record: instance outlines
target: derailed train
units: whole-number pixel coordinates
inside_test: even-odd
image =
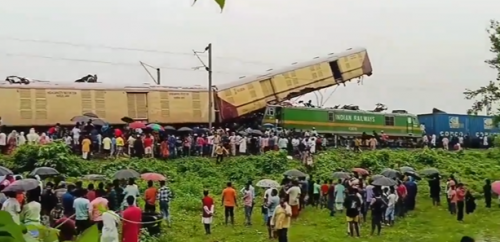
[[[214,86],[213,91],[214,95],[210,97],[208,88],[198,87],[181,87],[150,85],[124,86],[101,83],[58,83],[33,81],[28,84],[13,84],[9,82],[0,82],[0,96],[2,100],[0,104],[0,115],[5,124],[16,126],[46,126],[58,123],[65,125],[72,125],[70,119],[83,113],[91,112],[113,124],[119,124],[124,116],[153,123],[178,124],[191,124],[208,123],[209,111],[208,105],[209,98],[213,98],[214,106],[212,122],[226,122],[262,110],[269,104],[276,104],[288,99],[296,97],[324,88],[341,84],[350,80],[372,75],[372,67],[366,49],[362,48],[352,48],[340,53],[331,53],[325,57],[317,57],[310,61],[302,63],[294,63],[289,67],[277,70],[270,70],[262,75],[243,77],[232,83]]]

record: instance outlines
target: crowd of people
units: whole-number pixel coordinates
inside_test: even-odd
[[[137,200],[140,196],[139,188],[135,183],[133,178],[127,182],[123,180],[115,180],[109,184],[100,183],[96,186],[90,182],[85,189],[81,180],[75,183],[67,183],[63,181],[49,182],[41,182],[37,188],[22,192],[0,192],[0,206],[3,211],[7,211],[12,217],[15,223],[26,225],[44,225],[59,229],[59,241],[72,241],[91,226],[96,224],[101,236],[100,241],[117,242],[122,238],[121,242],[138,242],[141,227],[153,227],[144,224],[160,224],[155,219],[156,211],[160,211],[165,220],[169,222],[169,202],[173,197],[165,181],[160,181],[158,189],[154,186],[152,181],[148,181],[148,188],[144,193],[145,206],[143,210],[138,207]],[[14,182],[13,175],[8,175],[1,182],[0,191]],[[153,234],[159,234],[159,227],[148,231]],[[119,237],[119,226],[121,226],[122,236]]]
[[[236,207],[242,201],[244,216],[243,225],[252,226],[253,217],[256,204],[260,205],[263,222],[267,225],[269,239],[277,238],[279,242],[288,242],[288,232],[304,209],[312,209],[316,212],[326,209],[331,217],[344,214],[347,222],[346,231],[349,236],[360,237],[360,225],[367,223],[371,228],[371,235],[380,235],[384,227],[392,227],[398,219],[404,218],[406,213],[415,209],[418,190],[417,177],[409,175],[388,178],[395,185],[381,186],[376,182],[380,175],[363,175],[357,172],[353,172],[343,178],[323,181],[315,180],[312,176],[294,177],[285,176],[281,183],[274,185],[255,185],[250,181],[239,191],[229,182],[221,192],[221,204],[224,208],[224,222],[227,226],[236,224],[235,217]],[[174,195],[164,179],[159,181],[157,186],[152,180],[147,180],[147,188],[142,192],[136,184],[135,179],[115,179],[112,183],[98,182],[89,182],[84,189],[82,180],[72,183],[61,181],[57,177],[53,181],[43,182],[37,174],[38,186],[32,190],[13,192],[8,191],[0,193],[0,205],[2,210],[8,212],[16,223],[28,225],[45,225],[60,229],[60,241],[71,240],[96,223],[101,235],[101,241],[119,242],[118,228],[122,225],[123,237],[122,242],[138,242],[141,228],[159,223],[155,216],[170,226],[171,222],[170,206]],[[456,215],[458,221],[464,221],[464,214],[473,213],[476,206],[474,198],[462,183],[450,176],[446,182],[444,194],[446,198],[450,214]],[[201,220],[206,234],[211,234],[214,221],[215,201],[210,195],[208,190],[204,190],[200,208],[202,212]],[[442,179],[437,173],[428,177],[428,183],[433,205],[439,206],[442,193]],[[486,207],[491,207],[491,183],[487,180],[484,187]],[[18,178],[8,174],[0,183],[1,192]],[[144,208],[138,208],[138,199],[143,200]],[[263,188],[262,192],[257,190],[257,186]],[[90,178],[100,180],[100,177]]]
[[[94,126],[91,121],[87,123],[79,123],[70,130],[58,125],[51,128],[45,133],[39,133],[33,128],[26,134],[14,130],[8,134],[0,133],[0,148],[2,153],[9,154],[18,147],[27,144],[45,144],[55,141],[63,142],[67,145],[77,154],[81,155],[83,159],[114,157],[151,157],[163,159],[190,156],[207,156],[216,157],[219,163],[227,156],[231,156],[251,154],[258,154],[272,150],[280,150],[295,156],[301,157],[306,161],[311,162],[311,155],[326,147],[327,139],[317,134],[316,130],[301,132],[291,132],[284,130],[277,130],[270,128],[263,131],[248,129],[238,132],[228,129],[217,129],[195,128],[184,131],[172,131],[147,127],[134,129],[127,126],[119,129],[115,128]]]

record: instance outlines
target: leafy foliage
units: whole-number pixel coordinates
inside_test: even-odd
[[[492,149],[485,151],[469,151],[451,152],[440,150],[381,150],[358,153],[341,150],[331,150],[316,155],[313,169],[308,169],[299,162],[294,160],[289,160],[283,152],[271,152],[257,156],[249,156],[229,157],[220,165],[216,164],[213,159],[201,157],[191,157],[172,160],[144,159],[125,159],[90,161],[83,160],[71,154],[57,142],[43,146],[28,146],[19,148],[12,157],[4,157],[5,163],[9,168],[16,168],[22,171],[30,171],[27,164],[34,166],[42,164],[52,166],[69,175],[71,180],[86,174],[102,174],[110,176],[118,170],[127,168],[136,170],[141,173],[148,172],[154,172],[161,173],[169,177],[170,187],[175,195],[172,207],[176,209],[176,216],[180,220],[199,215],[201,194],[202,190],[219,191],[224,187],[226,182],[231,181],[237,187],[241,187],[249,180],[257,181],[264,178],[269,178],[279,180],[287,169],[299,169],[313,176],[313,179],[330,179],[332,172],[340,169],[348,171],[355,167],[365,168],[377,174],[384,168],[396,168],[402,166],[410,166],[418,170],[430,167],[434,167],[440,170],[444,176],[453,174],[477,195],[481,195],[483,180],[487,178],[494,179],[500,176],[500,150]],[[178,239],[171,234],[166,234],[164,239],[151,241],[170,241]],[[84,237],[97,240],[96,233],[90,233]],[[145,186],[145,181],[138,181],[141,187]],[[427,186],[423,185],[422,189],[425,194]],[[3,230],[0,223],[0,237]],[[193,227],[193,233],[198,230]],[[191,228],[184,228],[187,232]]]
[[[220,7],[221,11],[223,10],[225,6],[226,0],[214,0],[215,4],[216,2],[219,7]],[[198,1],[196,0],[194,0],[193,3],[193,5]]]
[[[489,36],[489,39],[491,44],[490,51],[493,55],[492,59],[484,60],[489,66],[497,71],[497,77],[495,81],[491,81],[486,85],[474,90],[467,89],[464,93],[466,99],[471,100],[475,100],[472,106],[468,111],[468,114],[473,114],[477,115],[480,111],[486,110],[488,114],[491,110],[491,104],[500,101],[500,34],[500,23],[495,20],[491,20],[490,25],[487,31]],[[500,119],[497,118],[497,124]]]
[[[14,164],[13,171],[19,173],[32,171],[35,167],[51,167],[56,169],[60,172],[69,176],[75,176],[79,175],[83,172],[81,162],[78,162],[79,159],[71,154],[69,147],[63,143],[55,142],[45,145],[28,144],[22,146],[15,150],[15,152],[12,157]]]

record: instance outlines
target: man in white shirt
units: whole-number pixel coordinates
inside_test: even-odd
[[[287,139],[283,137],[282,137],[278,139],[278,146],[280,150],[285,151],[287,150],[288,146],[288,139]]]
[[[19,202],[17,201],[15,192],[11,194],[5,194],[10,197],[4,202],[2,206],[2,210],[7,212],[11,215],[14,222],[18,224],[20,224],[20,219],[19,215],[21,211],[21,206]]]
[[[390,187],[389,195],[387,196],[387,200],[388,202],[385,216],[387,225],[392,225],[394,224],[395,210],[395,206],[397,202],[398,198],[396,194],[395,193],[395,189],[394,187]]]
[[[215,136],[213,134],[209,134],[211,135],[207,137],[208,151],[209,151],[211,156],[214,157],[214,150],[215,152],[214,145],[214,140]]]
[[[79,140],[81,131],[78,127],[74,127],[71,132],[73,135],[73,140],[75,145],[79,145]]]

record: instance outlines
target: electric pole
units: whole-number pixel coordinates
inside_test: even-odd
[[[209,95],[208,93],[209,98],[208,103],[208,124],[209,124],[208,128],[211,129],[212,127],[213,121],[212,123],[214,108],[213,100],[212,75],[212,44],[210,43],[205,48],[203,52],[198,52],[194,50],[192,51],[201,63],[203,65],[199,67],[194,68],[196,69],[203,68],[208,72],[208,89]],[[204,61],[203,61],[198,54],[202,53],[208,53],[208,65],[205,65]]]
[[[161,78],[160,74],[161,72],[160,68],[157,68],[150,65],[141,61],[140,62],[141,66],[143,67],[153,81],[158,85],[162,84],[161,83]],[[156,69],[156,79],[152,74],[148,69],[147,67],[151,68]]]
[[[209,99],[209,103],[208,107],[209,113],[208,111],[209,127],[210,131],[212,127],[212,123],[213,107],[213,97],[212,78],[212,44],[210,43],[205,49],[205,51],[208,51],[208,68],[206,68],[208,72],[208,79]]]

